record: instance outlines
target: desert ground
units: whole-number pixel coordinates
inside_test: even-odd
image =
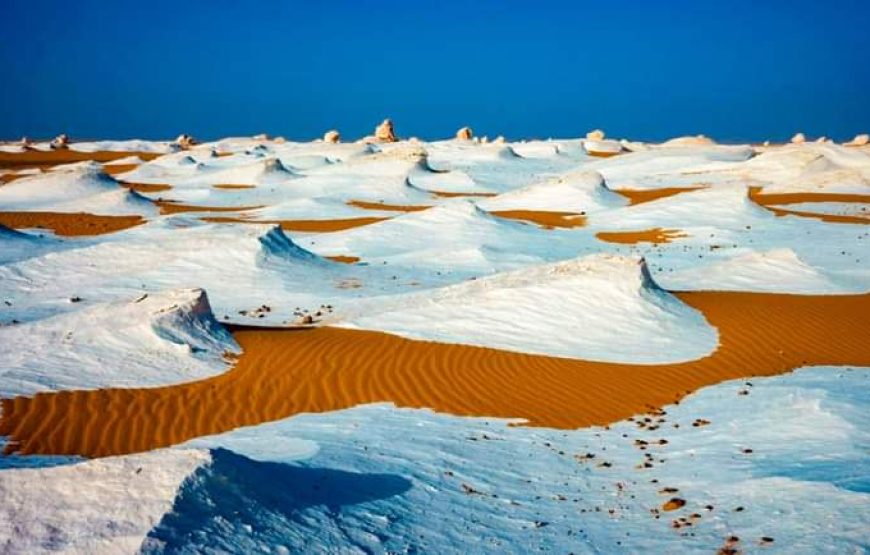
[[[199,142],[184,134],[174,141],[131,140],[0,142],[0,552],[289,553],[860,553],[870,549],[870,151],[866,135],[844,144],[797,135],[788,143],[721,144],[701,135],[654,143],[609,138],[597,129],[582,138],[508,141],[460,129],[455,138],[431,141],[400,137],[386,120],[369,138],[343,141],[337,131],[306,143],[261,135]]]

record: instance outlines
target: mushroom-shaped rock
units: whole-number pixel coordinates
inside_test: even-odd
[[[65,134],[61,134],[56,137],[50,142],[50,148],[55,149],[64,149],[68,148],[69,142],[69,137]]]
[[[687,136],[677,137],[664,142],[661,146],[676,147],[686,147],[709,146],[715,145],[714,141],[704,135],[696,135],[694,136]]]
[[[188,134],[181,134],[175,139],[175,144],[183,150],[189,149],[191,147],[195,144],[195,142],[192,136]]]
[[[605,134],[603,130],[599,129],[594,130],[590,131],[586,134],[586,140],[600,141],[605,138]]]
[[[801,144],[806,142],[806,138],[804,134],[799,132],[800,133],[797,133],[792,137],[790,142],[796,144]]]
[[[858,134],[849,142],[844,144],[847,146],[864,146],[870,143],[870,135],[866,134]]]
[[[395,142],[396,138],[392,121],[389,118],[384,120],[381,124],[376,127],[374,135],[376,140],[380,142]]]
[[[340,133],[336,130],[328,130],[323,136],[323,141],[326,143],[330,143],[335,144],[340,142]]]
[[[583,142],[583,147],[587,154],[600,157],[607,157],[619,154],[622,150],[622,144],[616,141],[610,140],[587,140]]]
[[[456,133],[456,140],[471,140],[473,137],[473,133],[470,127],[465,126],[459,129]]]

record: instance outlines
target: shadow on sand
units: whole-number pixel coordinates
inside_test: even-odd
[[[173,507],[151,531],[141,547],[144,553],[163,553],[196,552],[200,549],[215,549],[221,552],[243,552],[261,542],[298,544],[300,538],[289,537],[305,533],[302,512],[310,507],[325,506],[331,516],[338,516],[342,507],[392,497],[410,489],[412,482],[400,476],[388,474],[367,474],[270,462],[259,462],[225,449],[212,450],[212,463],[197,470],[180,488]]]

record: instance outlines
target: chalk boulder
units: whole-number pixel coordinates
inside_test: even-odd
[[[850,141],[844,144],[847,146],[866,146],[870,141],[870,135],[866,134],[858,134]]]
[[[57,150],[60,149],[67,149],[69,145],[69,137],[65,134],[61,134],[56,137],[50,142],[50,148]]]
[[[186,150],[194,146],[195,142],[192,136],[188,134],[181,134],[176,138],[175,143],[181,150]]]
[[[374,135],[376,140],[379,142],[386,142],[388,143],[397,141],[394,130],[394,126],[391,120],[387,117],[381,124],[376,127]]]
[[[473,130],[469,127],[466,126],[459,129],[456,133],[456,140],[471,140],[473,137]]]
[[[605,131],[598,129],[590,131],[586,134],[586,139],[594,141],[602,141],[605,137]]]

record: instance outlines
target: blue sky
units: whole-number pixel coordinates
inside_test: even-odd
[[[527,2],[474,0],[430,2],[339,0],[329,2],[193,0],[131,2],[82,0],[1,0],[0,5],[0,138],[52,136],[60,132],[84,138],[171,137],[186,131],[200,138],[264,132],[300,139],[314,138],[333,127],[349,138],[367,134],[383,117],[392,117],[401,136],[450,137],[460,125],[472,125],[476,133],[517,137],[577,136],[599,126],[612,135],[651,140],[702,132],[720,140],[785,139],[797,131],[842,139],[870,129],[870,1],[671,1]]]

